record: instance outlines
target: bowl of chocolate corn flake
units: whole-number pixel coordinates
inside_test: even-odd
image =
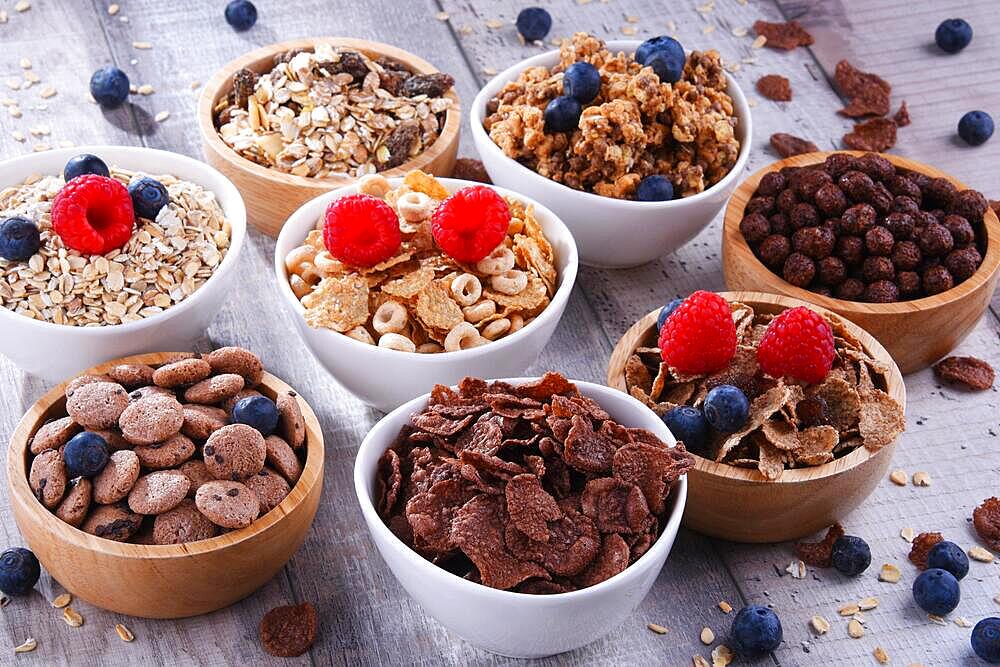
[[[736,81],[724,71],[719,53],[713,50],[687,52],[673,39],[660,36],[644,42],[630,40],[604,41],[582,32],[565,41],[559,49],[528,58],[499,73],[482,88],[472,104],[470,123],[475,146],[494,184],[515,189],[542,202],[567,222],[577,242],[583,264],[608,268],[627,268],[647,263],[686,244],[713,221],[736,186],[749,156],[752,130],[750,110]],[[590,74],[593,86],[582,94],[570,82],[574,69]],[[661,63],[677,56],[661,75]],[[656,51],[666,43],[670,47],[657,58]],[[597,94],[584,103],[570,100]]]
[[[473,645],[509,657],[536,658],[576,649],[614,630],[641,602],[656,579],[672,547],[684,510],[691,457],[653,413],[632,397],[601,385],[570,381],[555,372],[542,377],[491,381],[467,378],[454,387],[439,386],[388,414],[366,435],[355,462],[355,489],[372,539],[400,584],[434,619]]]

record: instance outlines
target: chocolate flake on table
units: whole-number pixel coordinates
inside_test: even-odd
[[[789,80],[785,77],[774,74],[769,74],[762,77],[757,81],[756,86],[757,91],[764,97],[773,101],[783,101],[787,102],[792,100],[792,91]]]
[[[689,376],[679,374],[665,363],[657,347],[639,347],[625,365],[626,386],[629,393],[661,416],[679,405],[700,406],[709,390],[722,383],[741,387],[751,402],[749,418],[743,428],[733,434],[711,433],[706,451],[692,452],[718,462],[758,469],[766,480],[778,480],[785,469],[821,465],[843,456],[862,446],[874,452],[889,444],[905,429],[904,409],[887,392],[889,367],[866,352],[839,318],[828,320],[833,330],[836,356],[831,370],[821,382],[811,385],[768,376],[757,366],[756,351],[764,330],[773,317],[767,314],[756,314],[748,304],[730,302],[737,329],[737,351],[727,368],[713,374]],[[647,343],[655,343],[655,331],[651,331]]]
[[[949,356],[934,365],[933,370],[938,379],[944,382],[961,385],[968,389],[978,391],[989,389],[993,384],[995,376],[994,370],[988,362],[971,356]]]
[[[854,125],[852,131],[844,135],[843,140],[846,147],[855,150],[878,152],[885,152],[895,145],[897,138],[897,131],[898,127],[895,121],[887,118],[876,117]]]
[[[265,614],[260,623],[259,630],[261,644],[268,654],[278,657],[295,657],[304,654],[315,643],[318,621],[315,607],[309,601],[302,604],[276,607]]]
[[[772,147],[782,158],[786,158],[801,154],[819,151],[817,145],[810,141],[785,133],[776,133],[771,135],[770,139],[770,143]]]
[[[973,511],[973,522],[975,530],[979,536],[989,548],[995,551],[1000,551],[1000,498],[992,497],[985,501]]]
[[[694,464],[681,442],[671,449],[651,432],[619,426],[595,401],[581,395],[575,386],[559,374],[549,373],[534,383],[516,386],[466,377],[456,389],[436,385],[426,410],[413,416],[380,461],[377,474],[375,504],[389,529],[420,555],[457,575],[496,588],[534,594],[561,593],[593,585],[623,571],[654,543],[666,519],[667,499],[676,480]]]
[[[814,42],[813,36],[796,20],[783,23],[772,23],[759,20],[754,23],[753,28],[756,34],[766,38],[766,46],[777,49],[792,50],[801,46],[811,46]]]
[[[452,178],[474,181],[489,184],[493,184],[481,160],[466,157],[456,159],[451,175]]]
[[[838,113],[850,117],[861,117],[870,115],[881,116],[887,115],[890,110],[890,101],[891,85],[879,76],[872,73],[864,72],[856,68],[846,60],[842,60],[836,64],[834,76],[835,83],[842,94],[849,99],[848,105]]]
[[[834,542],[845,534],[844,528],[838,523],[834,523],[827,531],[823,539],[818,542],[811,543],[801,542],[795,545],[796,554],[804,563],[817,567],[831,567],[832,550]]]
[[[927,568],[927,557],[929,552],[933,547],[944,539],[941,533],[937,532],[922,532],[914,538],[908,557],[911,562],[920,569],[923,570]]]
[[[893,115],[893,119],[897,126],[901,128],[911,124],[911,118],[906,101],[902,101],[897,112]]]

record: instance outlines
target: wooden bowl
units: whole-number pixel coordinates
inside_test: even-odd
[[[415,73],[428,74],[440,71],[418,56],[387,44],[366,40],[336,37],[321,37],[295,40],[277,43],[254,50],[230,62],[214,74],[202,91],[198,106],[198,120],[206,162],[230,178],[240,191],[247,205],[248,221],[259,230],[275,238],[288,216],[308,200],[331,190],[351,183],[354,179],[346,174],[322,178],[296,176],[265,167],[239,155],[221,139],[215,126],[213,110],[218,102],[232,90],[232,74],[245,67],[262,74],[272,68],[275,54],[294,49],[311,50],[318,41],[362,52],[370,57],[384,56],[403,64]],[[452,90],[445,96],[453,100],[453,106],[445,112],[445,121],[440,135],[431,146],[408,162],[380,173],[388,177],[405,175],[409,170],[418,169],[437,176],[450,176],[455,162],[459,143],[461,111],[457,94]]]
[[[815,304],[844,316],[867,331],[886,347],[904,375],[925,368],[951,351],[972,329],[989,304],[998,280],[1000,263],[1000,221],[992,210],[988,210],[984,220],[986,250],[982,264],[973,276],[946,292],[919,299],[888,304],[863,303],[827,297],[792,285],[766,267],[754,254],[739,229],[745,207],[765,174],[789,166],[804,166],[823,162],[832,152],[814,152],[778,161],[754,174],[739,186],[728,204],[725,216],[722,247],[723,272],[726,286],[733,290],[753,290],[783,294]],[[960,189],[968,189],[961,182],[932,167],[891,154],[881,154],[895,165],[930,176],[946,178]],[[855,156],[864,154],[856,151],[840,151]]]
[[[858,447],[848,454],[824,465],[785,470],[776,481],[767,481],[759,471],[716,462],[694,455],[695,465],[688,473],[689,491],[683,524],[703,534],[738,542],[762,543],[786,541],[807,536],[831,525],[855,509],[874,489],[889,467],[895,447],[894,442],[874,453],[863,447]],[[889,365],[887,393],[902,405],[906,404],[906,392],[901,373],[883,346],[864,330],[826,309],[784,296],[754,292],[721,292],[727,300],[746,303],[759,313],[777,313],[788,308],[805,305],[833,319],[840,319],[872,357]],[[656,346],[657,308],[632,326],[618,342],[610,358],[607,380],[609,386],[626,392],[624,366],[637,347]]]
[[[299,405],[306,423],[306,459],[300,479],[280,505],[244,529],[232,531],[207,540],[177,545],[146,545],[116,542],[90,535],[58,519],[35,498],[28,484],[28,441],[35,431],[50,418],[65,416],[64,382],[40,398],[22,418],[12,436],[7,455],[8,496],[19,530],[48,573],[75,596],[102,608],[133,616],[152,618],[177,618],[203,614],[225,607],[253,593],[276,574],[304,541],[319,504],[323,479],[324,447],[322,432],[311,408],[299,397]],[[170,353],[156,353],[128,357],[94,366],[87,373],[101,373],[120,363],[162,364]],[[285,382],[265,372],[258,390],[273,399],[277,393],[291,389]]]

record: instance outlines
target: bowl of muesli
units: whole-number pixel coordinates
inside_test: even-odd
[[[417,168],[433,174],[449,175],[456,159],[461,121],[460,101],[452,88],[455,79],[417,56],[387,44],[365,40],[335,37],[318,37],[277,43],[251,51],[222,67],[204,87],[199,103],[199,124],[206,161],[233,180],[247,201],[251,225],[275,237],[288,216],[308,200],[375,171],[392,177]]]
[[[672,310],[671,304],[645,315],[622,336],[610,358],[607,384],[632,395],[657,413],[694,456],[694,466],[689,473],[689,501],[684,525],[705,534],[738,542],[778,542],[807,536],[835,523],[863,502],[887,472],[899,436],[905,428],[906,390],[898,367],[880,343],[862,328],[828,310],[790,297],[753,292],[696,293]],[[729,348],[707,368],[689,368],[678,345],[687,336],[694,359],[704,361],[717,349],[716,328],[699,330],[709,318],[708,310],[694,304],[714,301],[731,314]]]
[[[553,333],[565,309],[576,278],[578,259],[572,235],[556,215],[535,201],[507,189],[454,179],[437,179],[417,170],[389,180],[378,173],[310,201],[293,214],[283,228],[275,247],[275,271],[280,292],[307,347],[337,381],[368,404],[386,412],[419,395],[434,383],[453,384],[469,373],[489,377],[520,374],[532,363]]]
[[[750,110],[736,81],[724,71],[719,54],[715,50],[689,52],[674,84],[664,83],[655,69],[637,63],[634,55],[648,44],[634,40],[604,41],[579,32],[556,50],[528,58],[500,73],[483,87],[473,102],[470,120],[474,142],[493,183],[513,188],[550,206],[571,227],[585,265],[624,269],[649,262],[686,244],[716,217],[735,187],[749,155],[752,128]],[[591,72],[596,84],[587,92],[598,95],[582,105],[573,101],[565,126],[559,125],[559,102],[569,99],[566,72],[575,67]],[[684,51],[677,42],[670,40],[676,50]],[[571,92],[578,96],[579,82]]]
[[[0,351],[22,369],[53,382],[107,359],[153,349],[183,349],[202,334],[225,303],[246,233],[246,212],[240,193],[228,179],[204,163],[179,154],[146,148],[115,146],[94,146],[57,150],[17,157],[0,165]]]

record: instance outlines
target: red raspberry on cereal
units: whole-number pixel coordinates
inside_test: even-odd
[[[459,262],[472,263],[480,261],[497,248],[506,236],[511,218],[510,210],[505,200],[494,190],[485,186],[470,186],[457,191],[434,210],[431,219],[431,228],[435,241],[444,252]]]
[[[126,244],[131,237],[135,216],[131,198],[125,186],[115,179],[94,174],[88,174],[76,178],[64,185],[53,201],[51,212],[52,227],[66,246],[85,254],[105,254]]]
[[[661,330],[658,343],[663,359],[674,369],[682,373],[695,374],[712,373],[723,369],[732,359],[736,350],[736,331],[728,301],[715,293],[704,291],[696,291],[681,303],[665,322]]]
[[[784,311],[770,322],[760,342],[757,353],[758,362],[764,372],[776,378],[788,376],[809,383],[821,382],[831,368],[836,354],[834,344],[832,328],[825,318],[808,308],[801,306]]]
[[[373,196],[364,194],[352,194],[335,200],[327,207],[324,218],[323,237],[325,247],[335,258],[351,266],[368,267],[374,266],[394,256],[401,244],[401,234],[397,215],[387,203]]]

